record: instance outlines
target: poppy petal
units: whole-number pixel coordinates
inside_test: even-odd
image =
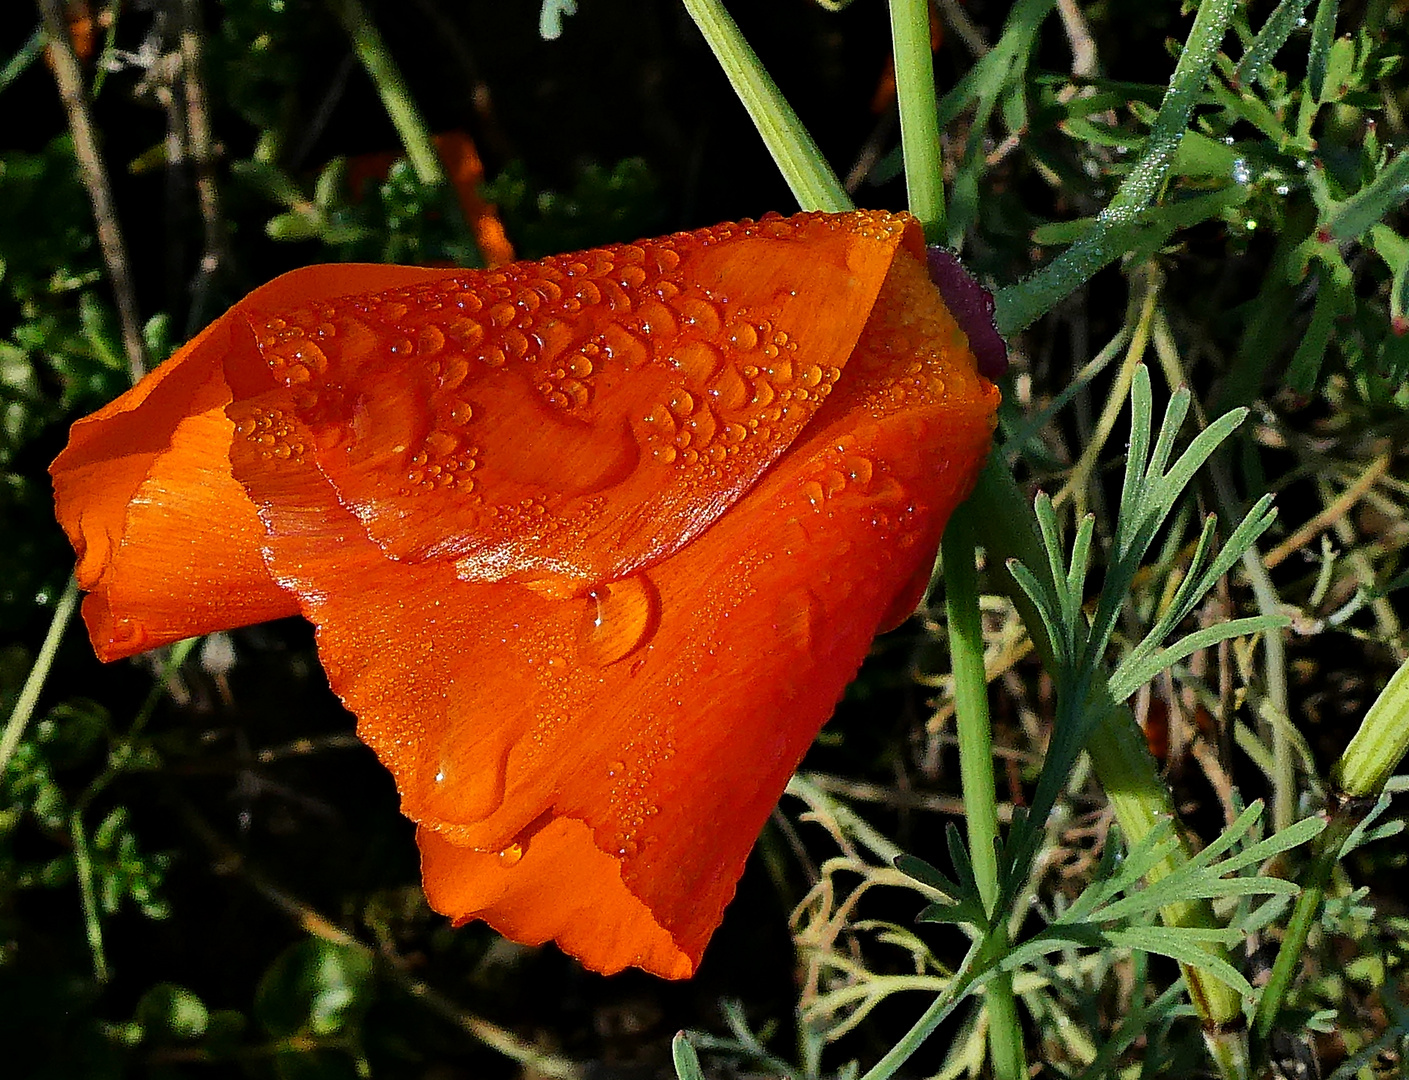
[[[480,917],[521,941],[554,940],[599,971],[634,963],[671,977],[692,972],[731,895],[760,826],[865,654],[878,627],[914,598],[948,513],[967,492],[986,453],[996,400],[919,261],[903,250],[893,261],[845,375],[772,469],[692,541],[646,567],[566,597],[510,580],[466,582],[451,558],[397,562],[369,538],[312,451],[280,458],[266,442],[311,447],[317,439],[283,386],[229,407],[239,433],[230,456],[270,530],[266,555],[275,578],[301,598],[334,689],[359,719],[359,732],[396,775],[406,813],[419,822],[427,891],[434,906],[460,919]]]
[[[925,271],[920,231],[909,216],[862,213],[774,218],[479,273],[376,266],[313,267],[281,278],[250,295],[141,385],[80,426],[53,469],[61,517],[78,550],[99,653],[112,657],[195,631],[301,610],[315,625],[328,678],[397,780],[404,811],[416,821],[429,900],[458,921],[480,917],[522,942],[554,941],[599,971],[634,964],[673,978],[694,971],[765,817],[881,628],[903,618],[923,588],[944,521],[972,484],[987,452],[997,397]]]
[[[311,431],[320,468],[384,550],[401,561],[452,558],[465,581],[523,581],[559,597],[645,568],[678,549],[725,512],[792,443],[840,377],[898,247],[924,252],[914,220],[876,212],[769,219],[442,278],[404,289],[275,311],[252,319],[268,373],[227,366],[228,376],[251,394],[283,385],[294,412]]]
[[[229,446],[235,428],[224,412],[232,397],[221,366],[224,358],[254,345],[243,311],[250,304],[288,305],[377,285],[409,283],[445,273],[419,269],[349,264],[328,272],[295,271],[263,286],[197,336],[133,389],[73,426],[68,445],[51,466],[58,519],[78,554],[77,579],[87,592],[82,611],[99,658],[109,661],[187,637],[299,613],[296,600],[272,582],[260,554],[265,532],[245,491],[230,475]]]

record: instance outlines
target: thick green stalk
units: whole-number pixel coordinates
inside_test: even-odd
[[[909,209],[922,221],[927,241],[940,242],[946,233],[946,213],[936,95],[931,44],[928,0],[889,0],[904,165]]]
[[[717,58],[802,209],[838,212],[853,209],[853,204],[825,158],[719,0],[681,0]]]
[[[976,884],[990,919],[995,920],[996,951],[1007,952],[1007,912],[997,910],[1000,890],[997,851],[999,835],[990,725],[973,532],[966,506],[961,506],[949,520],[942,543],[945,596],[951,660],[955,683],[955,706],[962,787],[971,859]],[[989,1043],[995,1080],[1019,1080],[1028,1074],[1011,972],[1000,972],[988,986],[986,997],[989,1020]]]

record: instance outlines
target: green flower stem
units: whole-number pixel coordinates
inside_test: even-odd
[[[1298,897],[1268,981],[1259,1000],[1252,1026],[1255,1052],[1262,1048],[1272,1033],[1335,870],[1340,860],[1341,848],[1369,802],[1380,797],[1389,778],[1409,750],[1409,661],[1396,671],[1367,712],[1357,732],[1331,772],[1337,794],[1332,798],[1327,828],[1318,836],[1308,881]]]
[[[927,242],[942,242],[947,228],[936,92],[933,69],[928,0],[891,0],[889,4],[904,164],[909,208],[923,223]]]
[[[702,33],[790,187],[801,209],[839,212],[855,208],[833,170],[719,0],[681,0]]]
[[[351,40],[354,51],[373,83],[390,119],[397,131],[412,167],[421,183],[431,187],[448,185],[448,177],[437,153],[428,128],[378,29],[359,0],[329,0],[329,5]]]
[[[997,921],[995,949],[1005,954],[1009,946],[1005,912],[997,911],[1000,890],[997,851],[999,836],[990,726],[973,533],[967,506],[960,506],[951,517],[942,539],[943,565],[950,654],[955,682],[955,704],[962,787],[971,859],[975,881],[989,917]],[[999,972],[987,989],[986,1000],[989,1018],[989,1042],[995,1080],[1019,1080],[1027,1075],[1022,1030],[1017,1010],[1011,972]]]
[[[350,38],[354,52],[372,81],[385,109],[396,130],[418,181],[427,187],[450,192],[450,181],[434,144],[430,131],[380,33],[360,0],[328,0],[328,4]],[[478,253],[472,234],[463,216],[458,199],[447,198],[442,209],[461,240]]]
[[[1331,815],[1327,828],[1317,837],[1314,846],[1315,853],[1307,882],[1299,894],[1276,956],[1272,971],[1258,1001],[1252,1024],[1253,1052],[1259,1058],[1275,1026],[1284,1001],[1302,961],[1302,955],[1311,930],[1319,914],[1329,884],[1339,862],[1342,847],[1359,817],[1351,808],[1355,803],[1343,803]]]
[[[1215,55],[1227,31],[1235,6],[1235,0],[1207,0],[1201,3],[1153,125],[1146,148],[1090,232],[1036,274],[997,293],[995,315],[999,331],[1006,337],[1032,324],[1130,246],[1130,230],[1156,198],[1166,178],[1198,97],[1204,90]]]
[[[78,586],[72,576],[54,609],[50,625],[35,661],[25,682],[0,739],[0,778],[4,775],[7,765],[17,748],[36,706],[64,633],[71,619],[78,601]]]
[[[93,872],[87,835],[83,822],[81,810],[75,809],[69,815],[70,838],[72,843],[75,874],[79,882],[86,938],[89,946],[96,981],[100,984],[106,983],[109,977],[109,969],[106,961],[100,913],[93,878]]]
[[[1056,653],[1030,600],[1004,567],[1011,558],[1020,561],[1039,577],[1048,573],[1049,564],[1036,531],[1030,505],[1002,464],[990,460],[970,501],[971,517],[979,542],[988,552],[991,582],[1013,600],[1048,671],[1059,670]],[[1086,747],[1100,782],[1112,804],[1127,844],[1138,844],[1160,821],[1176,819],[1171,796],[1160,778],[1143,736],[1129,709],[1106,696],[1095,699],[1103,714]],[[1241,998],[1237,991],[1209,973],[1187,965],[1183,967],[1192,1002],[1209,1032],[1221,1032],[1241,1017]],[[1190,900],[1164,908],[1161,914],[1167,925],[1201,927],[1220,926],[1206,900]],[[1181,846],[1150,872],[1151,879],[1163,878],[1189,857]],[[1214,944],[1207,945],[1212,954],[1226,960],[1226,951]]]

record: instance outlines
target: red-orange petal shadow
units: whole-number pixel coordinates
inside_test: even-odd
[[[552,940],[600,971],[634,964],[673,978],[692,973],[728,901],[759,828],[878,632],[913,604],[948,514],[967,492],[986,454],[997,400],[916,256],[919,234],[910,218],[869,213],[806,216],[641,243],[625,262],[619,248],[529,267],[516,277],[426,278],[417,287],[344,300],[311,272],[301,287],[243,302],[223,355],[234,433],[225,462],[260,514],[267,571],[318,627],[318,647],[332,685],[359,720],[359,732],[395,774],[406,813],[418,822],[426,889],[433,906],[457,919],[482,918],[519,941]],[[664,300],[620,287],[635,317],[651,301],[674,315],[645,355],[613,348],[585,373],[600,412],[577,417],[576,442],[541,436],[565,425],[546,420],[537,360],[498,376],[511,319],[495,320],[494,306],[518,297],[513,282],[550,280],[544,266],[590,281],[593,266],[689,265],[692,277]],[[445,384],[496,389],[472,402],[457,448],[493,443],[495,425],[530,428],[463,473],[475,486],[434,482],[431,438],[453,419]],[[589,495],[562,492],[595,471],[652,403],[697,390],[712,407],[677,412],[669,441],[647,424],[630,430],[642,454]],[[557,309],[535,326],[546,338],[588,343],[626,321]],[[451,349],[444,333],[472,294],[488,314]],[[537,506],[505,501],[530,465],[546,478]],[[760,356],[757,341],[728,339],[767,320],[775,356]],[[330,312],[339,348],[308,351]],[[680,357],[692,343],[711,346],[710,364],[697,368]],[[435,516],[445,516],[454,541],[437,546],[429,530]],[[710,302],[682,329],[679,297]],[[408,359],[425,341],[436,347],[417,365]],[[731,443],[720,435],[735,420],[742,434]],[[737,450],[744,463],[735,472],[721,466]],[[514,466],[524,451],[551,456]]]

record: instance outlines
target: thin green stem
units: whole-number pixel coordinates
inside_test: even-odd
[[[111,749],[104,769],[92,779],[74,804],[80,812],[89,807],[103,790],[125,771],[136,750],[136,740],[152,717],[158,705],[166,695],[168,682],[186,660],[201,638],[188,638],[174,643],[165,651],[160,670],[133,721],[118,743]]]
[[[928,0],[889,0],[897,94],[909,210],[922,221],[927,241],[939,242],[944,238],[947,228],[940,139],[931,42]]]
[[[78,585],[71,577],[54,610],[49,628],[33,665],[0,738],[0,777],[4,774],[9,762],[17,748],[36,706],[64,633],[71,619],[78,601]]]
[[[75,809],[68,815],[76,878],[79,882],[86,936],[92,960],[95,978],[98,983],[105,983],[110,975],[106,961],[101,922],[94,882],[87,835],[83,822],[81,810]]]
[[[681,0],[705,38],[790,187],[801,209],[839,212],[853,209],[853,203],[821,152],[719,0]]]
[[[966,506],[961,506],[949,520],[942,542],[946,610],[949,633],[949,647],[955,682],[955,705],[961,777],[971,858],[976,884],[990,919],[995,919],[996,950],[1008,951],[1006,912],[997,911],[1000,890],[997,848],[999,833],[994,773],[973,532]],[[1018,1080],[1028,1074],[1011,972],[999,972],[987,990],[986,1001],[989,1017],[989,1043],[995,1080]]]
[[[1314,858],[1307,882],[1298,896],[1275,959],[1272,971],[1259,999],[1252,1023],[1254,1053],[1259,1055],[1271,1035],[1295,976],[1302,963],[1304,949],[1325,897],[1327,887],[1339,861],[1340,849],[1355,824],[1348,813],[1333,814],[1327,828],[1316,838]]]
[[[350,38],[354,52],[372,81],[387,113],[395,128],[417,179],[424,186],[450,192],[450,182],[428,127],[380,32],[360,0],[328,0],[328,4]],[[448,197],[442,209],[458,236],[476,255],[475,262],[480,263],[478,249],[457,200]]]
[[[371,79],[388,115],[396,129],[418,180],[428,186],[446,186],[448,178],[437,153],[428,128],[378,29],[360,0],[329,0],[329,5],[350,38],[354,52]]]
[[[1205,87],[1214,58],[1228,28],[1236,4],[1234,0],[1206,0],[1200,6],[1154,123],[1144,152],[1089,233],[1030,278],[997,293],[995,318],[1000,334],[1012,335],[1033,323],[1128,248],[1131,228],[1155,199],[1166,178],[1196,102]]]

